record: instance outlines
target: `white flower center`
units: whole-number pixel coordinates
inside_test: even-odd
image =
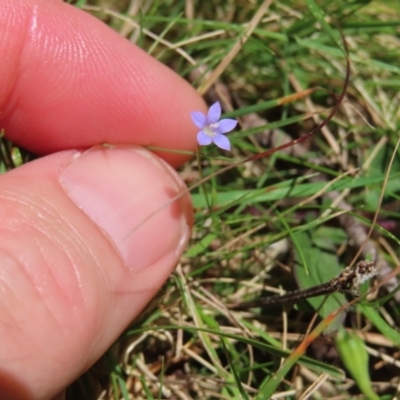
[[[213,137],[217,134],[218,126],[219,128],[219,123],[217,122],[218,123],[211,124],[203,128],[203,130],[209,137]]]

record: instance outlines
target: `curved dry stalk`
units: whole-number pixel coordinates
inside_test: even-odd
[[[329,200],[334,203],[336,208],[344,211],[338,217],[339,223],[346,233],[349,242],[353,243],[356,248],[360,250],[359,255],[363,258],[371,257],[376,261],[378,270],[381,276],[385,276],[390,274],[390,279],[385,281],[384,287],[390,292],[400,285],[399,281],[395,275],[391,274],[392,268],[381,254],[377,245],[370,237],[370,232],[367,233],[363,224],[356,218],[348,213],[353,209],[348,202],[342,198],[342,194],[337,191],[325,192],[322,197]],[[232,100],[240,107],[245,105],[235,94],[231,94],[228,87],[224,84],[218,81],[212,89],[207,93],[207,97],[210,103],[221,101],[221,103],[229,106],[227,108],[230,112]],[[292,138],[280,129],[269,130],[256,135],[257,140],[262,143],[263,146],[276,148],[279,143],[285,142],[290,143]],[[241,116],[241,124],[243,128],[248,129],[266,125],[268,121],[257,114],[253,113]],[[279,150],[296,157],[302,157],[306,155],[308,151],[302,144],[297,142],[295,146],[287,146]],[[309,181],[313,183],[320,182],[328,182],[328,177],[322,173],[317,176],[311,177]],[[400,290],[393,295],[397,302],[400,303]],[[319,159],[313,159],[312,162],[317,165],[322,165],[323,161]],[[199,71],[194,71],[192,77],[194,80],[198,78]],[[342,102],[343,98],[338,103]]]

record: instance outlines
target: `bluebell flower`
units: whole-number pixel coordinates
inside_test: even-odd
[[[200,146],[205,146],[213,143],[223,150],[231,150],[231,145],[229,139],[224,135],[228,132],[234,129],[237,125],[237,121],[233,119],[223,119],[219,121],[221,114],[221,107],[219,102],[215,102],[209,109],[207,115],[196,111],[191,113],[191,117],[193,122],[200,130],[197,135],[197,140]]]

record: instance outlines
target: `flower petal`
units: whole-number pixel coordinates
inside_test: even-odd
[[[217,122],[218,122],[219,119],[221,115],[221,107],[219,102],[218,101],[212,105],[209,110],[207,114],[207,125],[213,124]]]
[[[218,123],[218,127],[217,131],[222,134],[225,133],[232,131],[236,126],[238,122],[236,120],[232,119],[223,119]]]
[[[211,137],[207,135],[204,131],[199,131],[197,135],[197,140],[199,145],[204,146],[208,145],[212,143],[212,141]]]
[[[203,113],[195,111],[193,112],[191,112],[191,117],[193,122],[199,129],[203,129],[205,127],[206,121],[206,117]]]
[[[216,134],[212,139],[212,140],[216,146],[217,145],[220,148],[224,150],[228,150],[228,152],[231,148],[230,142],[228,138],[224,135],[220,134]]]

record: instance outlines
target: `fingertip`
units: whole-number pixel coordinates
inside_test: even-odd
[[[183,250],[182,246],[186,244],[191,225],[192,209],[189,195],[186,187],[173,169],[162,160],[145,149],[136,147],[118,147],[110,149],[99,146],[76,156],[64,170],[60,178],[61,183],[72,200],[100,227],[107,233],[119,250],[128,268],[133,271],[140,271],[155,263],[159,259],[169,253],[180,254]],[[164,229],[168,229],[168,235],[164,235]]]
[[[86,148],[103,143],[153,146],[173,150],[193,151],[196,147],[196,128],[190,118],[190,112],[205,110],[204,102],[191,85],[171,70],[122,37],[91,15],[63,2],[27,0],[23,1],[5,0],[0,15],[0,27],[2,32],[6,32],[2,40],[2,52],[6,57],[0,65],[0,106],[2,110],[0,117],[0,126],[5,129],[7,136],[16,143],[38,154],[44,154],[72,148]],[[174,166],[182,163],[188,157],[166,151],[160,155]]]
[[[0,176],[0,215],[2,223],[0,229],[0,262],[2,269],[0,284],[0,307],[7,324],[0,324],[0,338],[2,345],[0,351],[0,370],[21,379],[21,384],[37,398],[47,398],[58,392],[95,362],[154,295],[174,268],[189,237],[192,214],[190,197],[176,172],[164,162],[145,150],[125,147],[112,149],[100,147],[85,152],[67,151],[44,157]]]

